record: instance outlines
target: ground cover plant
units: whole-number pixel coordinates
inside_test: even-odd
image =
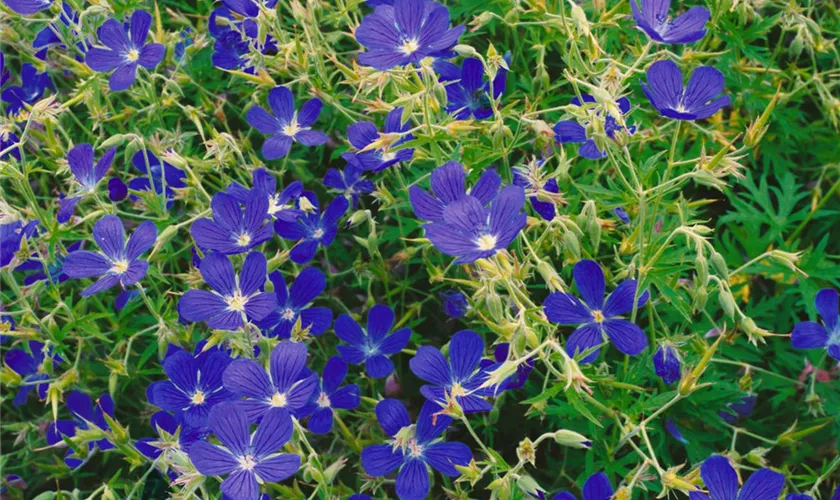
[[[836,3],[823,0],[458,0],[124,0],[1,0],[0,7],[0,347],[2,354],[2,498],[141,499],[629,499],[795,500],[840,498],[840,344],[838,216],[840,97],[840,18]]]

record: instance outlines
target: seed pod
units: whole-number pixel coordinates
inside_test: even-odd
[[[575,261],[580,260],[581,253],[579,239],[574,233],[570,231],[566,231],[564,234],[562,239],[563,247],[566,252],[567,256],[575,260]]]
[[[728,267],[724,258],[719,252],[713,251],[710,260],[712,267],[715,271],[717,275],[721,277],[723,280],[728,281],[729,279],[729,272]]]
[[[730,291],[726,288],[721,288],[719,295],[719,299],[720,303],[726,314],[729,318],[734,318],[736,307],[735,301]]]
[[[705,287],[709,281],[709,265],[708,261],[702,253],[698,253],[695,260],[696,280],[696,284],[701,287]]]

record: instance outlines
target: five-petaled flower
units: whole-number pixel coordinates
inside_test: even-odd
[[[833,289],[823,289],[815,296],[815,306],[824,324],[807,321],[796,324],[791,335],[791,342],[794,348],[801,349],[808,349],[825,348],[830,356],[836,360],[840,361],[840,314],[838,310],[840,303],[837,291]]]
[[[666,343],[659,346],[653,356],[654,367],[656,375],[660,377],[665,384],[671,384],[681,379],[681,362],[679,353],[676,347],[669,343]]]
[[[27,63],[22,66],[21,75],[21,86],[10,86],[4,89],[2,93],[2,100],[9,104],[6,107],[6,111],[9,116],[14,117],[19,116],[21,111],[25,111],[26,107],[35,104],[43,95],[47,89],[54,89],[53,84],[47,72],[39,73],[36,67],[30,63]]]
[[[564,325],[581,325],[567,338],[566,349],[569,354],[575,355],[594,348],[595,350],[585,356],[580,362],[589,363],[596,359],[605,334],[620,351],[629,355],[637,355],[647,347],[647,338],[642,330],[635,324],[619,317],[633,310],[633,302],[637,292],[637,281],[630,279],[622,281],[604,302],[605,286],[604,274],[599,264],[589,260],[583,260],[576,264],[573,271],[574,279],[583,302],[575,296],[561,292],[554,292],[547,297],[544,303],[544,310],[549,321]],[[650,294],[646,291],[638,295],[637,308],[641,308],[648,300]]]
[[[468,446],[459,442],[445,442],[438,439],[453,420],[447,415],[436,415],[440,408],[434,403],[426,402],[421,409],[415,425],[412,424],[405,406],[399,401],[392,399],[385,399],[378,403],[375,410],[377,418],[383,430],[391,440],[386,444],[377,444],[368,446],[362,451],[361,458],[362,466],[367,474],[375,477],[384,476],[399,469],[396,481],[396,494],[402,500],[422,500],[429,494],[430,485],[428,465],[446,476],[456,477],[461,474],[454,466],[465,466],[472,460],[472,454]]]
[[[444,82],[447,98],[446,111],[457,120],[466,120],[472,118],[480,120],[493,116],[493,109],[491,101],[491,87],[490,82],[485,82],[485,69],[480,59],[474,58],[467,58],[463,60],[461,68],[447,62],[441,62],[435,65],[440,75],[439,79]],[[499,68],[492,82],[492,100],[497,101],[505,91],[507,70],[503,68]]]
[[[246,117],[249,124],[260,132],[270,136],[264,142],[262,148],[263,156],[269,161],[287,156],[293,142],[297,142],[307,146],[317,146],[325,143],[328,138],[323,132],[310,129],[320,114],[322,106],[321,100],[317,98],[310,99],[303,104],[299,111],[295,110],[293,93],[286,87],[275,87],[269,92],[268,102],[273,114],[259,106],[254,106],[247,112]]]
[[[494,406],[483,397],[493,395],[502,391],[500,387],[481,388],[488,377],[487,371],[492,368],[479,366],[484,350],[484,342],[478,334],[470,330],[462,330],[453,336],[449,345],[449,363],[439,349],[429,346],[418,347],[416,354],[410,361],[410,368],[415,375],[430,384],[421,387],[421,392],[426,399],[444,407],[451,401],[456,402],[465,413],[483,412],[491,410]]]
[[[97,72],[106,72],[114,70],[109,81],[109,86],[112,91],[122,91],[127,89],[134,83],[138,64],[151,71],[162,61],[165,54],[165,46],[159,43],[146,43],[147,37],[152,20],[151,15],[144,11],[138,10],[133,12],[128,29],[119,21],[115,19],[108,19],[97,31],[99,42],[103,44],[108,48],[93,47],[88,51],[85,61],[90,68]]]
[[[647,82],[640,83],[651,104],[662,116],[679,120],[695,120],[708,118],[723,108],[730,105],[730,97],[726,95],[720,95],[724,88],[724,78],[721,72],[711,66],[702,66],[695,69],[691,75],[687,86],[683,89],[683,76],[678,66],[670,60],[661,60],[652,64],[647,72]]]
[[[362,178],[363,170],[355,164],[348,163],[344,169],[340,171],[333,168],[328,169],[323,179],[323,183],[325,187],[331,188],[341,193],[352,202],[353,209],[357,207],[361,195],[373,192],[375,188],[373,181]]]
[[[347,210],[349,206],[348,200],[342,196],[334,198],[324,211],[320,214],[318,200],[312,192],[304,192],[301,198],[313,208],[307,211],[295,221],[275,220],[274,227],[277,234],[284,239],[298,241],[290,253],[291,260],[298,264],[303,264],[312,260],[319,246],[330,247],[337,233],[339,220]]]
[[[430,186],[434,196],[418,186],[414,185],[410,187],[408,191],[411,204],[416,216],[421,219],[431,222],[443,221],[444,209],[450,204],[462,198],[467,194],[479,200],[483,206],[487,206],[497,196],[502,182],[500,177],[493,168],[486,169],[468,192],[466,186],[466,177],[462,164],[451,161],[434,169],[430,177]]]
[[[711,16],[707,8],[700,6],[695,6],[673,19],[669,19],[670,0],[630,0],[633,16],[638,26],[652,41],[669,44],[684,44],[696,42],[704,37],[706,33],[705,25]]]
[[[267,316],[276,306],[276,296],[272,293],[260,291],[266,280],[267,264],[265,256],[258,252],[250,252],[246,257],[238,277],[236,275],[232,264],[227,256],[212,252],[201,260],[199,269],[204,280],[212,287],[214,291],[190,290],[184,294],[178,304],[179,315],[187,322],[205,321],[210,328],[225,330],[235,330],[243,326],[246,321],[258,322]]]
[[[31,391],[37,387],[38,396],[42,401],[46,399],[47,393],[49,376],[45,370],[44,363],[49,360],[51,364],[62,363],[63,359],[57,354],[53,353],[52,347],[45,348],[45,344],[31,339],[28,343],[29,352],[23,349],[17,348],[9,350],[4,357],[4,361],[7,367],[16,373],[22,378],[22,382],[13,402],[14,406],[20,406],[25,403]],[[4,323],[8,317],[3,316]]]
[[[205,427],[210,410],[216,405],[224,401],[232,399],[233,395],[223,386],[222,375],[231,361],[230,357],[223,351],[214,352],[201,362],[185,351],[179,351],[167,357],[163,363],[163,369],[170,381],[156,382],[149,387],[150,402],[164,410],[175,412],[177,417],[190,427],[199,428]]]
[[[157,237],[157,229],[151,221],[146,221],[140,224],[126,243],[123,223],[117,216],[109,215],[98,220],[93,229],[93,239],[100,248],[100,252],[78,250],[69,254],[65,260],[62,271],[70,277],[76,279],[102,276],[96,282],[81,292],[81,296],[89,296],[111,288],[119,283],[124,287],[130,286],[140,281],[147,273],[149,266],[148,261],[138,258],[154,244]]]
[[[240,358],[234,361],[224,372],[224,387],[238,396],[246,396],[244,400],[235,403],[245,411],[250,421],[257,421],[273,408],[280,408],[297,415],[310,400],[318,385],[318,377],[306,367],[307,351],[305,344],[285,340],[279,343],[270,353],[268,371],[259,363],[253,360]]]
[[[739,491],[740,482],[738,475],[725,456],[713,455],[705,460],[701,466],[700,473],[709,494],[694,491],[690,493],[690,500],[776,500],[781,493],[785,483],[784,475],[765,468],[759,469],[750,476]]]
[[[326,363],[319,388],[313,392],[312,399],[306,407],[300,413],[311,415],[308,422],[308,429],[315,434],[325,434],[331,432],[333,425],[333,414],[336,409],[350,410],[356,408],[360,403],[360,391],[358,385],[352,384],[340,387],[346,376],[348,370],[346,362],[339,357],[333,356]]]
[[[378,378],[387,377],[394,369],[394,364],[388,357],[401,351],[407,344],[411,335],[411,328],[403,328],[391,333],[390,332],[395,320],[394,312],[389,306],[379,304],[373,307],[368,313],[366,329],[363,330],[353,318],[346,314],[339,315],[334,327],[337,337],[349,345],[338,345],[337,350],[344,360],[352,364],[359,364],[364,362],[367,374],[371,377]]]
[[[326,289],[326,280],[324,274],[317,268],[310,267],[301,271],[292,284],[290,288],[286,286],[285,280],[279,271],[275,271],[270,274],[269,278],[274,286],[274,292],[277,297],[277,307],[260,322],[259,326],[271,336],[286,339],[290,338],[294,326],[300,320],[300,329],[308,329],[308,333],[312,335],[321,335],[331,326],[333,315],[329,308],[321,307],[311,307],[310,304]]]
[[[394,151],[390,149],[414,139],[413,134],[405,134],[411,127],[410,121],[402,122],[404,107],[396,107],[387,114],[383,129],[383,135],[396,134],[401,134],[399,139],[386,147],[364,150],[380,139],[380,134],[375,125],[366,121],[355,123],[350,126],[347,131],[348,142],[358,151],[345,153],[341,155],[345,160],[363,170],[367,171],[378,172],[402,162],[408,162],[413,156],[414,148],[404,148]]]
[[[399,66],[418,62],[427,56],[436,57],[444,55],[455,45],[466,27],[460,25],[450,29],[450,15],[446,7],[430,0],[395,0],[392,5],[380,5],[376,7],[374,13],[367,15],[355,31],[356,40],[369,50],[359,55],[358,59],[361,64],[380,70],[386,70]]]
[[[299,198],[303,191],[303,184],[299,181],[294,181],[281,191],[277,193],[277,181],[273,174],[262,168],[257,168],[252,174],[253,187],[249,189],[236,182],[232,182],[226,189],[226,193],[234,197],[239,203],[246,205],[249,198],[259,195],[268,197],[268,215],[273,218],[290,221],[294,221],[304,213],[294,207],[294,202]]]
[[[46,442],[50,447],[64,444],[62,436],[73,438],[78,430],[88,430],[92,426],[106,432],[111,430],[104,415],[114,418],[114,402],[110,395],[106,393],[96,400],[94,404],[89,395],[79,391],[71,391],[65,395],[66,405],[72,416],[72,420],[57,420],[51,423],[46,432]],[[87,445],[88,453],[85,457],[77,456],[72,448],[67,449],[64,460],[65,464],[72,469],[77,468],[86,462],[96,448],[102,451],[113,449],[114,445],[106,437],[95,441],[89,441]]]
[[[594,139],[588,136],[586,124],[582,125],[573,120],[563,120],[554,125],[555,139],[560,144],[573,143],[583,143],[577,152],[584,158],[595,160],[607,157],[606,151],[599,146]],[[613,139],[618,131],[633,135],[637,127],[621,125],[611,114],[607,113],[603,122],[603,131],[607,138]],[[614,102],[622,115],[627,114],[631,108],[629,98],[621,97]],[[582,94],[583,104],[595,104],[596,100],[591,94]],[[571,105],[581,107],[581,101],[577,96],[571,100]],[[600,116],[600,111],[595,114]]]
[[[198,441],[189,447],[188,452],[190,459],[200,473],[207,476],[228,476],[221,482],[221,490],[224,495],[234,500],[257,500],[260,496],[260,484],[267,482],[272,483],[280,482],[295,474],[300,466],[300,456],[293,454],[279,453],[284,444],[288,442],[293,433],[293,425],[287,412],[281,408],[275,408],[268,412],[262,422],[252,435],[247,415],[234,403],[224,403],[213,408],[209,417],[209,427],[222,446],[205,441]]]
[[[220,192],[214,195],[211,201],[213,219],[200,218],[191,225],[190,232],[197,245],[204,251],[211,250],[228,255],[242,253],[261,245],[273,236],[272,224],[265,222],[268,217],[269,201],[268,193],[258,191],[252,193],[245,201],[244,211],[236,198],[224,192]]]

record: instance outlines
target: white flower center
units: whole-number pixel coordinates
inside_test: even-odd
[[[291,308],[287,308],[283,311],[282,315],[283,319],[290,321],[295,318],[295,313]]]
[[[460,383],[454,383],[450,389],[450,393],[453,398],[456,397],[462,397],[467,395],[467,392]]]
[[[476,242],[478,249],[484,251],[495,250],[497,242],[497,238],[493,235],[489,234],[485,234],[479,238]]]
[[[289,208],[288,204],[284,205],[279,204],[278,200],[279,198],[279,193],[269,197],[269,208],[268,213],[273,216],[278,212]]]
[[[139,58],[139,51],[136,49],[131,49],[126,53],[125,58],[128,62],[136,62]]]
[[[409,56],[411,55],[419,49],[419,43],[417,39],[410,39],[405,41],[399,50],[406,55]]]
[[[238,457],[239,463],[242,469],[247,470],[252,470],[257,463],[255,459],[250,455],[247,455]]]
[[[205,401],[205,396],[204,394],[200,389],[193,394],[191,398],[191,402],[195,405],[200,405],[204,403]]]
[[[381,161],[383,162],[387,162],[391,161],[396,158],[396,153],[390,152],[391,151],[387,151],[382,153],[381,157]]]
[[[226,297],[225,300],[228,305],[228,309],[232,311],[244,312],[245,306],[248,301],[247,297],[243,297],[238,291],[231,296]]]
[[[298,123],[296,119],[293,119],[288,125],[284,126],[282,131],[285,136],[293,137],[302,130]]]
[[[599,310],[593,310],[592,313],[595,323],[603,323],[605,319],[603,312]]]
[[[324,235],[324,230],[320,228],[317,228],[313,233],[313,238],[315,239],[319,239],[323,237]]]
[[[237,244],[240,246],[244,247],[248,246],[251,240],[251,236],[249,234],[243,233],[237,239]]]
[[[273,407],[283,407],[287,405],[287,400],[286,395],[278,392],[273,395],[270,401],[270,405]]]
[[[118,274],[122,274],[128,271],[129,265],[128,261],[124,259],[112,262],[111,272]]]
[[[324,408],[330,407],[331,403],[329,398],[327,394],[325,392],[321,392],[317,400],[317,403],[319,407]]]

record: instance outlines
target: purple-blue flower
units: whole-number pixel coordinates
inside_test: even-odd
[[[617,217],[625,224],[630,224],[631,220],[627,212],[624,208],[619,206],[620,207],[615,207],[612,211],[615,215]]]
[[[584,158],[595,160],[604,158],[608,155],[605,150],[599,148],[594,139],[588,137],[586,126],[588,122],[582,125],[573,120],[563,120],[554,125],[555,140],[561,144],[572,143],[583,143],[577,152]],[[618,123],[609,113],[604,119],[604,132],[608,138],[613,139],[616,133],[623,130],[630,134],[634,134],[636,126],[626,127]],[[615,101],[622,115],[626,115],[631,109],[630,101],[625,96]],[[584,104],[593,104],[597,101],[591,94],[582,94]],[[578,97],[574,97],[571,101],[572,105],[580,107],[582,103]]]
[[[99,42],[108,48],[93,47],[87,53],[85,61],[92,70],[98,72],[108,72],[114,70],[109,80],[109,88],[113,91],[122,91],[127,89],[134,83],[138,65],[150,70],[154,69],[163,59],[165,54],[165,46],[158,43],[146,43],[147,36],[152,22],[152,16],[145,11],[137,10],[132,13],[128,31],[121,21],[114,19],[108,19],[97,31]]]
[[[13,11],[22,15],[30,15],[49,8],[52,4],[52,0],[3,0],[6,5]]]
[[[467,466],[473,457],[468,445],[458,442],[445,442],[438,439],[453,420],[447,415],[434,415],[440,409],[435,403],[427,402],[423,405],[417,418],[416,426],[412,424],[405,406],[399,401],[392,399],[386,399],[379,402],[376,407],[376,416],[385,434],[390,438],[388,444],[375,444],[367,447],[362,451],[361,458],[362,466],[368,475],[376,477],[384,476],[399,469],[396,480],[396,494],[402,500],[422,500],[428,495],[430,488],[430,475],[429,466],[447,476],[456,477],[461,474],[454,466]]]
[[[724,89],[724,78],[721,72],[711,66],[702,66],[695,69],[690,76],[687,86],[683,89],[683,76],[678,66],[670,60],[661,60],[652,64],[647,71],[647,82],[640,83],[651,104],[662,116],[679,120],[695,120],[707,118],[715,114],[721,109],[730,105],[730,96],[720,94]]]
[[[421,386],[421,392],[426,399],[445,408],[451,399],[458,403],[465,413],[485,412],[490,411],[494,406],[484,398],[500,392],[502,388],[480,388],[488,378],[488,370],[479,366],[484,350],[484,340],[476,333],[470,330],[463,330],[456,333],[452,338],[449,345],[449,362],[439,349],[429,346],[422,346],[417,349],[416,354],[410,361],[410,368],[417,377],[430,384]]]
[[[682,432],[676,424],[672,418],[668,418],[665,422],[664,426],[669,433],[673,437],[677,440],[687,445],[689,442],[684,436]]]
[[[415,138],[410,134],[404,135],[386,149],[376,149],[361,151],[380,138],[380,133],[373,123],[363,121],[351,125],[347,131],[348,141],[358,152],[345,152],[342,157],[350,163],[365,171],[379,172],[398,163],[409,161],[413,156],[414,148],[405,148],[394,151],[389,150]],[[402,122],[403,107],[396,107],[387,114],[382,134],[405,134],[411,127],[410,121]]]
[[[300,272],[290,287],[286,286],[285,280],[279,271],[272,272],[269,277],[274,286],[274,290],[277,300],[277,305],[259,324],[260,328],[268,332],[269,336],[285,339],[290,338],[294,325],[300,320],[300,329],[308,329],[308,333],[312,335],[321,335],[331,326],[333,315],[331,309],[324,307],[311,307],[311,303],[326,289],[326,280],[324,274],[318,268],[308,267]]]
[[[232,196],[243,205],[247,204],[248,199],[255,195],[268,196],[268,215],[276,219],[294,221],[304,213],[294,207],[294,203],[301,195],[303,191],[303,184],[299,181],[294,181],[281,191],[277,192],[277,181],[273,174],[262,168],[258,168],[252,174],[252,181],[253,187],[249,189],[236,182],[232,182],[226,189],[226,193]]]
[[[62,358],[53,352],[52,346],[46,349],[43,343],[33,340],[28,342],[29,351],[17,348],[9,350],[4,357],[5,364],[22,378],[22,383],[13,401],[14,406],[18,407],[25,403],[31,391],[37,387],[38,396],[42,400],[46,400],[49,376],[44,369],[44,362],[49,358],[52,364],[64,362]],[[11,317],[3,316],[4,323],[7,318],[11,319]]]
[[[549,321],[563,325],[581,325],[567,338],[566,351],[573,356],[594,348],[596,349],[582,359],[580,363],[590,363],[596,359],[600,349],[599,345],[604,342],[604,334],[623,353],[630,355],[638,355],[647,347],[647,338],[640,327],[620,317],[632,311],[637,282],[631,279],[622,281],[604,302],[605,286],[604,273],[598,263],[585,259],[575,264],[573,272],[574,280],[583,301],[570,294],[556,291],[547,297],[544,303],[545,313]],[[639,295],[637,305],[640,309],[647,301],[650,294],[646,291]]]
[[[163,369],[170,381],[155,382],[149,388],[150,402],[164,410],[178,413],[177,417],[190,427],[200,428],[206,425],[210,410],[219,403],[232,399],[233,395],[223,386],[222,375],[231,361],[227,353],[221,351],[213,353],[201,362],[185,351],[178,351],[166,358],[163,363]]]
[[[211,252],[201,260],[199,269],[202,276],[214,291],[189,290],[181,298],[178,305],[179,314],[186,322],[195,322],[204,321],[211,329],[235,330],[241,327],[248,321],[257,322],[265,318],[276,306],[275,294],[261,291],[266,279],[267,263],[265,256],[258,252],[250,252],[246,257],[238,277],[234,271],[233,265],[227,256],[216,252]]]
[[[221,493],[234,500],[257,500],[260,495],[260,483],[275,483],[282,481],[295,474],[300,466],[300,456],[293,454],[279,453],[292,436],[293,426],[287,412],[279,407],[268,412],[254,433],[250,433],[250,426],[246,413],[234,403],[226,403],[217,406],[210,412],[209,427],[221,445],[212,444],[207,441],[198,441],[189,448],[188,452],[190,459],[200,473],[206,476],[227,476],[221,483]]]
[[[54,45],[59,45],[63,47],[63,42],[58,34],[62,29],[55,21],[40,30],[36,35],[32,44],[33,48],[40,49]],[[73,10],[72,6],[63,0],[61,12],[57,20],[63,25],[69,27],[73,27],[72,33],[77,35],[78,31],[75,28],[79,21],[79,13]],[[85,51],[87,47],[83,43],[79,43],[80,50]]]
[[[211,200],[213,219],[200,218],[191,225],[190,232],[197,245],[204,251],[211,250],[227,255],[243,253],[261,245],[273,236],[273,229],[271,224],[266,222],[268,215],[269,201],[268,194],[263,192],[255,192],[245,200],[244,211],[235,197],[223,192],[218,192]]]
[[[334,328],[336,335],[348,345],[338,345],[337,350],[344,360],[352,364],[358,364],[365,363],[365,368],[368,375],[373,378],[383,378],[390,374],[394,368],[393,362],[388,357],[399,352],[407,345],[411,335],[411,328],[403,328],[391,333],[395,318],[394,312],[389,306],[379,304],[373,307],[368,313],[366,329],[363,330],[353,318],[346,314],[340,315],[336,321]]]
[[[444,207],[442,221],[429,223],[424,226],[426,236],[438,250],[445,254],[457,257],[455,264],[471,263],[477,260],[491,257],[501,250],[505,250],[525,226],[527,217],[523,210],[525,196],[523,188],[514,184],[501,189],[489,208],[485,208],[481,200],[471,195],[464,196]]]
[[[661,344],[654,353],[653,358],[654,369],[657,376],[661,378],[664,383],[669,385],[681,379],[681,362],[678,350],[672,344]]]
[[[139,282],[147,273],[149,266],[148,261],[138,258],[154,245],[157,235],[157,229],[152,221],[146,221],[140,224],[126,243],[123,223],[117,216],[109,215],[97,220],[93,230],[93,238],[102,251],[98,252],[78,250],[69,254],[65,260],[63,270],[70,278],[78,279],[102,276],[97,281],[81,292],[81,296],[89,296],[106,290],[118,284],[127,287]]]
[[[436,57],[442,55],[455,45],[466,27],[460,25],[450,29],[450,15],[446,7],[430,0],[395,0],[392,5],[381,5],[376,7],[374,13],[367,15],[355,32],[356,40],[368,50],[358,56],[359,64],[381,70],[386,70],[399,66],[418,62],[427,56]]]
[[[749,394],[742,398],[737,402],[727,404],[726,406],[727,410],[722,410],[718,412],[718,416],[726,422],[733,425],[737,423],[741,418],[748,417],[753,411],[758,398],[753,394]]]
[[[55,89],[47,72],[39,73],[35,66],[29,63],[22,65],[21,76],[21,86],[9,86],[2,91],[2,100],[7,103],[6,110],[8,115],[14,117],[39,100],[47,89]]]
[[[81,186],[84,192],[92,192],[110,168],[114,159],[116,152],[116,148],[112,148],[105,152],[100,158],[98,162],[94,165],[94,149],[90,144],[84,143],[72,148],[67,155],[67,159],[70,169],[76,180]]]
[[[324,186],[335,190],[341,193],[352,202],[353,208],[357,207],[361,195],[370,193],[375,190],[375,185],[371,180],[363,179],[362,177],[363,170],[354,164],[348,163],[342,171],[332,168],[328,169],[324,177],[323,182]]]
[[[186,172],[160,159],[151,150],[142,150],[135,153],[132,159],[132,165],[144,175],[130,180],[128,186],[132,191],[150,191],[153,184],[155,193],[159,195],[165,193],[167,200],[172,200],[174,196],[173,189],[181,189],[186,187]],[[133,194],[132,199],[137,199]],[[167,206],[172,205],[170,201]]]
[[[485,69],[481,61],[476,58],[467,58],[463,60],[461,68],[447,62],[439,62],[435,67],[440,75],[440,80],[446,84],[445,89],[447,97],[446,111],[456,119],[463,120],[473,118],[477,120],[487,119],[494,114],[490,99],[491,93],[490,82],[485,81]],[[507,70],[503,68],[499,68],[492,82],[492,101],[498,100],[505,91]]]
[[[450,161],[432,171],[430,181],[431,190],[434,196],[418,186],[414,185],[409,188],[409,198],[416,217],[431,222],[443,222],[445,208],[468,194],[479,200],[482,206],[487,206],[497,195],[501,186],[501,179],[493,168],[486,169],[468,192],[466,186],[466,177],[462,164]]]
[[[10,156],[20,161],[21,157],[20,152],[20,138],[14,133],[4,130],[0,130],[0,153],[0,159],[9,161],[8,160]]]
[[[348,410],[356,408],[360,403],[360,391],[358,385],[352,384],[340,387],[346,376],[348,367],[345,361],[339,357],[333,356],[327,362],[325,366],[319,389],[314,391],[308,407],[302,410],[302,414],[309,414],[308,429],[315,434],[327,434],[333,429],[333,414],[336,409]]]
[[[310,192],[304,192],[302,196],[312,207],[312,211],[307,211],[295,221],[275,220],[274,227],[277,235],[287,240],[298,241],[290,253],[291,260],[298,264],[304,264],[312,260],[319,246],[330,247],[338,231],[338,222],[350,206],[348,200],[344,196],[335,197],[321,214],[318,201],[314,194]]]
[[[817,322],[807,321],[796,324],[791,335],[791,343],[794,348],[801,349],[812,349],[825,348],[830,356],[836,360],[840,361],[840,323],[838,310],[840,302],[837,291],[828,288],[820,291],[815,298],[815,306],[819,315],[823,321],[823,325]]]
[[[690,500],[765,500],[776,499],[780,496],[785,483],[784,475],[765,468],[759,469],[750,476],[739,490],[740,483],[738,475],[727,458],[719,455],[713,455],[705,460],[701,466],[700,473],[708,493],[690,492]]]
[[[9,78],[10,74],[8,70],[5,65],[5,57],[4,53],[0,50],[0,87],[4,86],[6,82]]]
[[[125,199],[128,193],[128,187],[119,177],[113,177],[108,181],[109,199],[114,202],[118,202]]]
[[[630,0],[633,16],[638,26],[652,41],[669,44],[684,44],[696,42],[704,37],[706,33],[705,25],[711,16],[707,8],[700,6],[693,7],[681,15],[671,20],[668,14],[671,2],[670,0]]]
[[[21,220],[4,224],[0,224],[0,269],[10,264],[19,250],[23,238],[29,239],[32,236],[37,234],[37,228],[40,224],[40,220],[34,220],[24,225]]]
[[[79,391],[71,391],[65,395],[66,406],[73,416],[73,420],[57,420],[48,427],[46,433],[46,441],[49,446],[63,445],[62,435],[70,438],[74,437],[77,430],[88,430],[91,424],[97,428],[106,431],[110,431],[110,427],[104,417],[106,414],[113,419],[114,413],[114,403],[110,395],[104,394],[94,403],[88,395]],[[78,468],[90,457],[90,453],[97,448],[102,451],[113,449],[114,445],[106,438],[88,443],[88,456],[83,459],[76,456],[72,448],[68,448],[64,461],[67,466],[73,469]]]
[[[534,359],[529,357],[526,361],[521,363],[517,366],[515,374],[511,376],[503,383],[502,388],[505,390],[517,390],[524,387],[528,377],[534,366]],[[481,368],[489,371],[498,366],[498,364],[505,362],[508,358],[510,350],[510,343],[501,343],[496,345],[494,352],[494,359],[482,359],[480,363]]]
[[[513,184],[523,187],[528,197],[532,207],[543,219],[550,221],[554,219],[557,213],[556,208],[556,203],[563,199],[559,194],[559,188],[556,178],[551,178],[545,179],[545,173],[541,170],[545,160],[537,160],[525,166],[513,168]],[[557,201],[548,201],[553,199]]]
[[[598,472],[591,475],[584,484],[582,491],[582,500],[610,500],[613,495],[613,490],[608,477],[604,472]],[[564,491],[555,494],[551,500],[577,500],[573,494]]]
[[[243,409],[251,422],[258,421],[273,409],[279,408],[297,415],[309,402],[318,385],[318,377],[306,367],[307,357],[307,347],[303,344],[286,340],[279,343],[270,353],[268,373],[263,364],[250,359],[241,358],[233,361],[225,371],[223,378],[225,388],[238,396],[246,396],[244,400],[236,401],[237,406]]]
[[[325,143],[328,138],[323,132],[310,129],[320,114],[322,106],[321,100],[317,98],[310,99],[303,104],[299,110],[295,109],[293,93],[286,87],[278,86],[269,91],[268,102],[273,114],[259,106],[254,106],[249,109],[246,115],[248,123],[262,133],[269,136],[262,145],[263,156],[269,161],[287,156],[293,142],[297,142],[307,146],[317,146]]]
[[[139,438],[134,445],[139,452],[148,458],[154,460],[163,455],[167,458],[172,452],[188,450],[192,444],[204,437],[207,431],[186,426],[178,422],[177,418],[165,411],[158,411],[151,416],[151,426],[158,438],[150,437]],[[167,474],[171,480],[178,477],[178,473],[169,468]]]
[[[463,317],[466,313],[469,307],[469,304],[465,295],[457,290],[447,290],[439,294],[442,301],[442,308],[445,314],[450,317],[456,319]]]
[[[51,263],[47,263],[41,260],[40,255],[35,251],[31,256],[31,258],[25,261],[15,268],[15,272],[22,272],[27,273],[23,282],[26,287],[40,280],[49,280],[55,283],[62,283],[70,278],[63,270],[64,261],[67,255],[81,248],[84,241],[78,241],[71,244],[66,247],[66,255],[59,250],[55,254],[55,260]]]

